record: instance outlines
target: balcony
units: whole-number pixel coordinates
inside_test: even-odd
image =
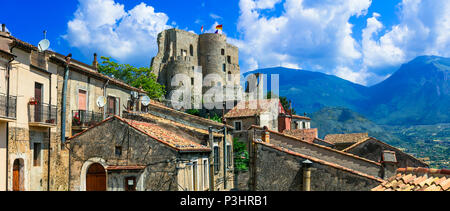
[[[91,111],[81,110],[73,110],[72,113],[72,129],[75,130],[83,130],[95,125],[103,121],[103,115],[104,114]]]
[[[57,122],[57,108],[58,107],[47,104],[39,103],[35,104],[32,103],[28,104],[29,124],[30,126],[39,127],[45,127],[49,128],[51,127],[55,127]]]
[[[0,122],[11,122],[15,120],[16,120],[16,113],[17,97],[15,96],[8,96],[2,93],[0,93]]]

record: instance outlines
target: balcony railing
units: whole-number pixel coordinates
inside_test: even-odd
[[[91,111],[81,110],[73,110],[72,113],[72,125],[78,127],[90,127],[102,121],[103,119],[103,115],[104,114]]]
[[[7,95],[0,93],[0,117],[12,119],[16,119],[16,113],[17,97],[15,96],[11,96],[10,94],[9,98]]]
[[[58,107],[47,104],[40,103],[36,104],[28,104],[29,118],[29,122],[32,123],[39,123],[55,125],[57,122],[57,108]]]

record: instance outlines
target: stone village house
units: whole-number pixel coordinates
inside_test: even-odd
[[[72,137],[67,144],[70,151],[70,190],[107,190],[116,191],[127,190],[180,191],[229,190],[233,188],[234,181],[232,139],[231,133],[226,135],[216,129],[231,128],[222,124],[174,110],[156,102],[152,102],[148,107],[148,113],[129,112],[124,119],[116,116],[109,119],[100,124]]]
[[[404,152],[399,149],[377,139],[369,136],[367,133],[355,133],[353,134],[330,134],[325,137],[325,141],[334,145],[336,149],[361,157],[377,162],[381,162],[389,157],[397,162],[397,168],[417,167],[421,167],[428,168],[428,164]]]
[[[62,138],[61,134],[62,94],[66,63],[65,57],[53,51],[39,52],[37,47],[22,41],[10,35],[3,26],[0,35],[0,190],[68,190],[68,151],[61,144]],[[97,60],[94,61],[93,66],[72,60],[69,66],[70,70],[67,84],[66,105],[65,138],[101,121],[109,115],[122,115],[122,110],[131,109],[131,105],[135,104],[134,111],[139,109],[138,98],[144,94],[141,90],[130,86],[120,81],[97,72],[96,68]],[[96,105],[96,101],[101,96],[107,97],[107,104],[101,108]],[[132,92],[141,93],[133,99]]]

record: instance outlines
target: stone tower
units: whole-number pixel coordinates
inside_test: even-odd
[[[174,76],[178,74],[185,74],[191,79],[190,82],[200,89],[203,95],[206,87],[202,87],[202,79],[210,74],[218,74],[221,78],[223,82],[216,82],[211,84],[211,86],[218,86],[235,85],[240,87],[240,72],[238,51],[237,47],[227,43],[226,36],[221,34],[217,34],[207,33],[199,35],[179,29],[171,29],[161,32],[158,36],[158,46],[159,50],[157,56],[152,59],[151,65],[153,69],[153,73],[157,76],[158,82],[166,87],[168,96],[172,90],[180,86],[172,86],[171,81]],[[194,77],[194,71],[198,67],[202,68],[200,80]]]

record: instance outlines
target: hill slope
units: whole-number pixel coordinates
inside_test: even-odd
[[[298,70],[279,67],[275,68],[267,68],[245,73],[244,76],[255,73],[261,73],[269,75],[278,74],[280,82],[280,95],[285,96],[292,100],[293,106],[297,112],[301,113],[305,112],[310,113],[314,112],[324,107],[328,106],[335,107],[339,106],[349,108],[353,110],[358,110],[368,98],[369,88],[345,80],[338,77],[317,72],[313,72],[304,70]],[[269,87],[270,90],[270,79],[268,79]]]
[[[370,118],[382,124],[406,125],[427,124],[432,124],[450,122],[450,59],[440,57],[428,56],[423,56],[417,58],[410,62],[401,66],[401,68],[390,77],[384,81],[370,88],[371,100],[374,103],[368,113]]]
[[[311,126],[313,128],[318,128],[320,138],[324,138],[325,135],[330,134],[358,133],[368,132],[370,136],[386,142],[390,144],[398,144],[402,142],[398,137],[390,133],[383,128],[379,126],[373,122],[367,119],[363,116],[346,108],[332,108],[326,107],[312,114],[311,119],[312,119]]]
[[[293,107],[300,113],[306,112],[311,113],[326,107],[344,107],[365,115],[371,120],[379,124],[398,125],[406,125],[450,123],[450,59],[432,56],[421,56],[402,66],[399,70],[386,80],[372,87],[362,86],[331,75],[303,70],[297,70],[278,67],[258,70],[247,73],[243,76],[253,73],[280,74],[280,95],[285,96],[293,101]]]

